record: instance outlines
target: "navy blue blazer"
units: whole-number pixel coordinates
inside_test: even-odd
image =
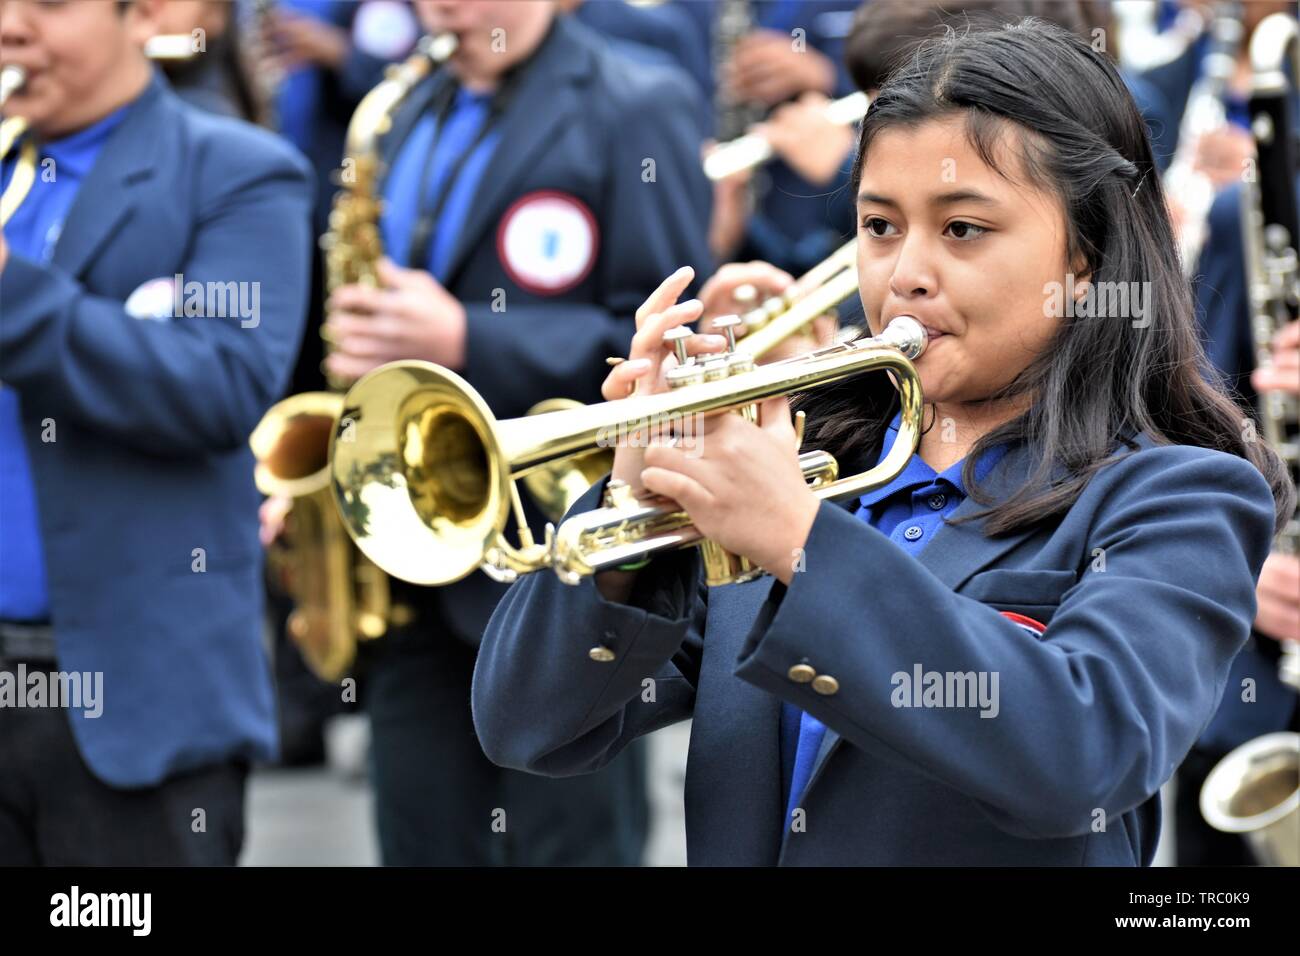
[[[76,741],[93,773],[114,786],[150,786],[172,773],[235,756],[271,757],[276,743],[271,683],[262,641],[262,559],[248,435],[283,387],[302,334],[309,281],[310,172],[295,151],[266,131],[183,104],[157,75],[105,144],[70,212],[49,266],[11,253],[0,282],[0,378],[20,393],[23,426],[36,492],[60,668],[103,673],[104,712],[96,719],[69,710]],[[179,275],[187,282],[258,283],[260,314],[246,318],[134,318],[123,303],[147,281]],[[56,440],[43,441],[44,421],[53,420]]]
[[[499,419],[521,416],[538,401],[556,397],[599,402],[607,355],[623,355],[635,329],[635,311],[664,278],[685,264],[695,267],[697,285],[712,272],[706,241],[712,194],[701,164],[698,95],[680,70],[635,63],[617,54],[606,39],[569,17],[560,17],[526,67],[500,122],[501,137],[480,181],[478,191],[453,246],[444,285],[465,307],[468,322],[465,363],[456,370],[481,394]],[[530,283],[520,284],[503,251],[503,228],[521,200],[557,194],[567,203],[579,202],[591,215],[597,240],[588,272],[566,288],[550,292]],[[433,602],[461,640],[475,645],[505,588],[478,571],[460,583],[424,592],[419,600]],[[383,148],[388,159],[401,149],[414,126],[452,78],[444,69],[416,88],[398,110]],[[545,521],[524,493],[530,524],[539,535]],[[653,178],[644,177],[646,160],[654,160]]]
[[[773,579],[707,590],[693,549],[656,558],[640,575],[630,605],[605,601],[589,579],[572,588],[543,573],[516,583],[496,611],[480,648],[472,695],[475,727],[488,757],[502,765],[554,776],[586,773],[603,765],[635,736],[693,717],[685,797],[688,856],[694,865],[1137,865],[1151,862],[1160,826],[1159,793],[1215,711],[1232,658],[1246,639],[1255,608],[1254,581],[1272,540],[1274,504],[1265,479],[1243,459],[1188,446],[1160,446],[1143,436],[1138,451],[1100,470],[1064,517],[1000,538],[985,537],[980,522],[945,526],[917,560],[837,503],[821,504],[805,548],[805,568],[788,588]],[[783,825],[778,721],[783,700],[805,709],[829,728],[803,799],[803,831],[790,833]],[[893,674],[927,671],[999,674],[999,711],[991,719],[970,708],[895,708]],[[1026,477],[1024,449],[1013,448],[987,479],[989,491],[1001,496]],[[799,664],[839,682],[833,693],[795,680]],[[1048,625],[1044,634],[1032,633],[1003,614],[1009,611]],[[594,662],[587,651],[598,642],[615,652],[610,663]],[[969,497],[953,517],[981,510]],[[592,508],[598,488],[575,508]]]

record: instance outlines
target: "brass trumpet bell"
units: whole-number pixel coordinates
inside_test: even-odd
[[[470,574],[496,546],[506,526],[514,492],[497,421],[479,395],[454,372],[427,362],[409,361],[389,364],[364,376],[348,392],[330,447],[336,504],[356,544],[369,559],[394,576],[421,585],[449,584]]]

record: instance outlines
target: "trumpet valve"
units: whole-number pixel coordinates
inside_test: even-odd
[[[718,354],[707,357],[701,364],[703,372],[703,380],[707,382],[717,381],[728,377],[730,373],[729,369],[728,358],[727,354]]]
[[[703,365],[692,363],[681,365],[667,371],[667,383],[671,389],[675,389],[705,382],[705,370]]]
[[[670,344],[674,351],[679,367],[688,364],[689,358],[687,351],[687,343],[694,333],[687,327],[681,325],[665,331],[663,338],[666,343]]]
[[[735,353],[736,343],[736,329],[744,322],[739,314],[719,316],[712,321],[713,328],[722,331],[727,339],[727,353]]]
[[[728,371],[730,375],[740,374],[751,371],[755,368],[755,362],[753,356],[743,352],[734,352],[727,355]]]

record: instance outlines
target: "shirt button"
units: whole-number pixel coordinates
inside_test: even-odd
[[[928,506],[933,510],[941,510],[945,505],[947,500],[945,495],[941,494],[934,494],[927,501]]]
[[[904,534],[905,539],[909,541],[915,541],[921,538],[924,532],[922,528],[918,525],[912,525],[905,529]]]

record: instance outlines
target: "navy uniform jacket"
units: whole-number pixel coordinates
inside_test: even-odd
[[[468,323],[465,364],[457,370],[485,399],[498,419],[518,417],[542,399],[562,397],[598,402],[608,355],[624,355],[635,329],[634,312],[665,277],[684,265],[694,266],[698,283],[711,272],[706,239],[712,196],[699,159],[698,102],[689,81],[677,71],[635,64],[613,53],[603,38],[562,16],[530,62],[500,122],[501,136],[453,248],[444,284],[465,306]],[[522,198],[551,191],[580,202],[594,217],[598,241],[593,264],[582,280],[555,295],[530,290],[517,283],[503,261],[501,234],[507,212]],[[477,572],[460,583],[428,592],[459,638],[475,645],[504,587]],[[413,91],[396,115],[384,149],[391,158],[451,76],[444,69]],[[535,533],[544,523],[522,490]],[[654,182],[642,178],[647,159],[654,160]],[[494,311],[494,299],[500,299],[505,308]]]
[[[1232,658],[1246,639],[1255,608],[1254,583],[1273,534],[1274,501],[1263,477],[1243,459],[1189,446],[1160,446],[1142,436],[1139,451],[1100,470],[1065,516],[994,540],[980,533],[981,522],[945,527],[916,560],[841,505],[822,503],[805,547],[806,569],[787,587],[772,580],[706,590],[694,550],[658,557],[641,574],[629,606],[603,600],[591,579],[571,588],[541,573],[515,584],[494,615],[480,648],[473,690],[475,727],[488,756],[500,764],[556,777],[596,770],[638,735],[693,716],[685,799],[689,862],[695,865],[1138,865],[1152,860],[1160,826],[1159,793],[1215,711]],[[829,728],[803,800],[805,832],[784,832],[778,728],[782,700],[806,710]],[[991,719],[970,708],[893,707],[893,675],[917,667],[940,672],[992,672],[999,675],[999,710]],[[1000,496],[1025,477],[1025,454],[1014,447],[991,474],[986,488]],[[827,695],[792,680],[791,668],[801,663],[839,682]],[[1014,612],[1047,625],[1045,634],[1033,634],[1001,613]],[[615,652],[611,663],[591,661],[587,650],[599,642]],[[981,510],[969,497],[953,518]],[[575,508],[593,507],[596,490]]]
[[[24,434],[37,495],[53,624],[61,670],[103,672],[103,713],[96,719],[68,711],[81,753],[96,776],[115,786],[148,786],[175,772],[236,756],[270,758],[276,749],[272,689],[262,641],[262,556],[248,435],[283,387],[302,334],[309,269],[310,173],[298,154],[266,131],[184,105],[157,75],[108,140],[75,199],[49,267],[12,253],[0,280],[0,378],[20,393]],[[123,304],[142,283],[179,274],[188,282],[258,283],[260,307],[258,319],[187,317],[158,321],[129,315]],[[55,422],[55,441],[41,440],[47,418]]]

